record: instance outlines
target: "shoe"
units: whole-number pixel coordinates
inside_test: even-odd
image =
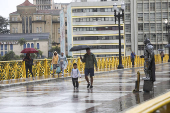
[[[90,86],[91,90],[93,87],[94,86]]]
[[[91,87],[90,86],[90,83],[88,83],[87,88]]]
[[[74,87],[74,91],[76,88],[77,87]]]
[[[35,80],[35,77],[32,77],[33,80]]]

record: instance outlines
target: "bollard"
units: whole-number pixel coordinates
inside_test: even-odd
[[[140,82],[140,72],[138,70],[137,75],[137,81],[135,81],[135,90],[134,88],[133,92],[139,92]]]

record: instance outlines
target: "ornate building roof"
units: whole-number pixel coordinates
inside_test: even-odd
[[[25,2],[17,6],[36,6],[34,5],[33,4],[28,1],[30,0],[25,0]]]

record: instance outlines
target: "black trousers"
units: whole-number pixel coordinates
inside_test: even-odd
[[[73,86],[78,88],[79,87],[78,78],[72,78],[72,80]]]
[[[26,66],[26,78],[28,78],[28,68],[29,70],[29,71],[32,75],[33,78],[32,66]]]

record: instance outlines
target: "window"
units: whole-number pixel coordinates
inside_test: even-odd
[[[5,50],[7,50],[7,44],[5,44]]]
[[[157,21],[161,21],[162,19],[162,15],[161,14],[163,13],[156,13],[156,19]]]
[[[138,12],[143,12],[143,5],[144,4],[140,3],[138,5],[137,3],[137,8]]]
[[[16,33],[18,33],[18,28],[16,28]]]
[[[36,20],[38,20],[38,16],[36,16]]]
[[[143,21],[143,14],[138,14],[138,21]]]
[[[161,2],[156,2],[156,11],[161,11]]]
[[[38,26],[36,32],[39,33],[39,29]]]
[[[30,48],[30,44],[28,42],[27,47],[28,48]]]
[[[5,56],[7,53],[7,51],[5,51]]]
[[[26,17],[26,33],[28,33],[28,17]]]
[[[157,22],[157,31],[162,31],[162,24],[158,24]]]
[[[149,21],[149,15],[150,14],[146,13],[144,15],[144,21]]]
[[[40,49],[39,44],[38,42],[37,45],[37,49]]]
[[[30,33],[32,33],[32,17],[29,17],[29,25]]]
[[[130,21],[130,14],[125,14],[125,21]]]
[[[3,50],[3,45],[1,45],[1,50]]]
[[[126,4],[125,6],[125,10],[126,12],[130,12],[130,4]]]
[[[144,3],[144,11],[149,11],[149,3]]]
[[[14,21],[14,17],[12,17],[12,21]]]
[[[42,28],[40,26],[40,34],[42,32]]]
[[[1,56],[3,56],[3,51],[1,51]]]
[[[15,17],[15,21],[17,21],[17,17]]]
[[[150,13],[150,21],[155,21],[155,13]]]
[[[39,20],[41,20],[41,16],[40,15]]]
[[[150,24],[146,23],[144,25],[144,32],[149,32],[149,25]]]
[[[156,29],[155,24],[153,23],[151,23],[150,26],[151,31],[155,31]]]
[[[22,17],[22,32],[25,33],[25,20],[24,19],[26,18]]]
[[[24,44],[23,46],[24,50],[26,48],[26,44]]]
[[[155,3],[150,3],[150,11],[155,11]]]
[[[162,2],[162,10],[167,10],[168,8],[168,4],[166,2]]]
[[[143,31],[143,24],[141,23],[139,24],[138,25],[138,31]]]
[[[11,43],[10,48],[10,50],[14,51],[13,50],[13,45]]]
[[[34,44],[32,42],[31,44],[31,48],[34,48]]]

